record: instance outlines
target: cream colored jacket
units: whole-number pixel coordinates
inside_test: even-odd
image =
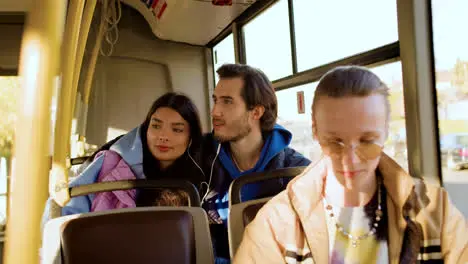
[[[387,193],[387,200],[389,263],[393,264],[400,263],[468,263],[468,228],[466,220],[456,207],[452,205],[445,190],[409,176],[395,161],[383,154],[379,166]],[[288,184],[287,189],[270,200],[259,212],[253,222],[248,225],[245,231],[243,240],[233,260],[234,264],[261,263],[328,263],[329,251],[328,233],[324,209],[321,198],[326,172],[324,163],[320,163],[315,166],[310,166],[301,174]]]

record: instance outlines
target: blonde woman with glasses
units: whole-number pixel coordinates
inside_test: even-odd
[[[409,175],[393,160],[383,152],[383,145],[388,135],[390,114],[389,89],[378,77],[366,68],[354,66],[334,68],[323,76],[316,89],[312,106],[313,136],[320,144],[324,156],[290,182],[287,189],[272,199],[261,209],[253,222],[246,228],[242,242],[234,258],[234,263],[425,263],[468,263],[468,228],[465,219],[450,201],[446,191]]]

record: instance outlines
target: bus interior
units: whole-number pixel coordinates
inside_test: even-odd
[[[468,217],[468,206],[463,197],[468,188],[468,40],[465,28],[468,23],[468,2],[464,0],[393,0],[321,1],[299,0],[48,0],[0,0],[0,130],[0,238],[3,263],[38,263],[42,237],[40,221],[47,197],[51,196],[60,204],[78,193],[86,193],[90,190],[68,190],[68,180],[78,177],[81,164],[102,145],[140,124],[153,100],[168,91],[182,92],[194,101],[199,111],[204,133],[212,130],[210,110],[213,106],[212,95],[218,79],[216,69],[226,63],[248,64],[264,71],[273,84],[278,100],[278,122],[293,133],[292,147],[311,160],[318,159],[317,144],[312,138],[310,114],[315,85],[324,73],[338,65],[359,65],[369,67],[390,87],[391,114],[390,133],[384,150],[414,177],[421,177],[448,190],[451,199],[464,215]],[[172,214],[173,224],[187,223],[195,228],[181,230],[181,238],[190,233],[197,253],[184,252],[191,263],[213,262],[211,249],[204,244],[210,242],[205,215],[195,205],[182,209],[186,214]],[[125,211],[129,215],[145,212],[157,218],[158,209],[137,208]],[[170,227],[155,229],[149,225],[142,232],[159,233]],[[80,255],[66,255],[65,259],[79,261]],[[105,217],[120,217],[109,212]],[[161,251],[171,250],[162,246]]]

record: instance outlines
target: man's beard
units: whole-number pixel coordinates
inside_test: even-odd
[[[236,127],[237,129],[237,133],[233,136],[229,136],[217,135],[214,131],[214,136],[216,140],[223,143],[228,142],[235,142],[240,140],[247,136],[252,130],[251,126],[248,122],[248,117],[246,114],[245,118],[241,118],[241,120],[235,122],[230,126],[232,127]]]

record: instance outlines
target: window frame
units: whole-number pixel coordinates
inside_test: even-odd
[[[432,11],[430,1],[406,0],[396,0],[397,7],[398,41],[364,52],[344,58],[303,71],[298,72],[297,65],[297,55],[294,22],[293,0],[288,0],[288,7],[293,75],[272,81],[275,91],[279,91],[318,81],[324,73],[337,66],[351,64],[371,67],[396,61],[401,60],[404,91],[404,99],[405,115],[409,173],[414,177],[427,179],[439,186],[443,186],[438,123],[437,102],[432,29]],[[234,33],[234,46],[237,59],[236,63],[246,64],[243,26],[258,15],[263,12],[278,0],[256,1],[207,45],[210,49],[230,33]]]

